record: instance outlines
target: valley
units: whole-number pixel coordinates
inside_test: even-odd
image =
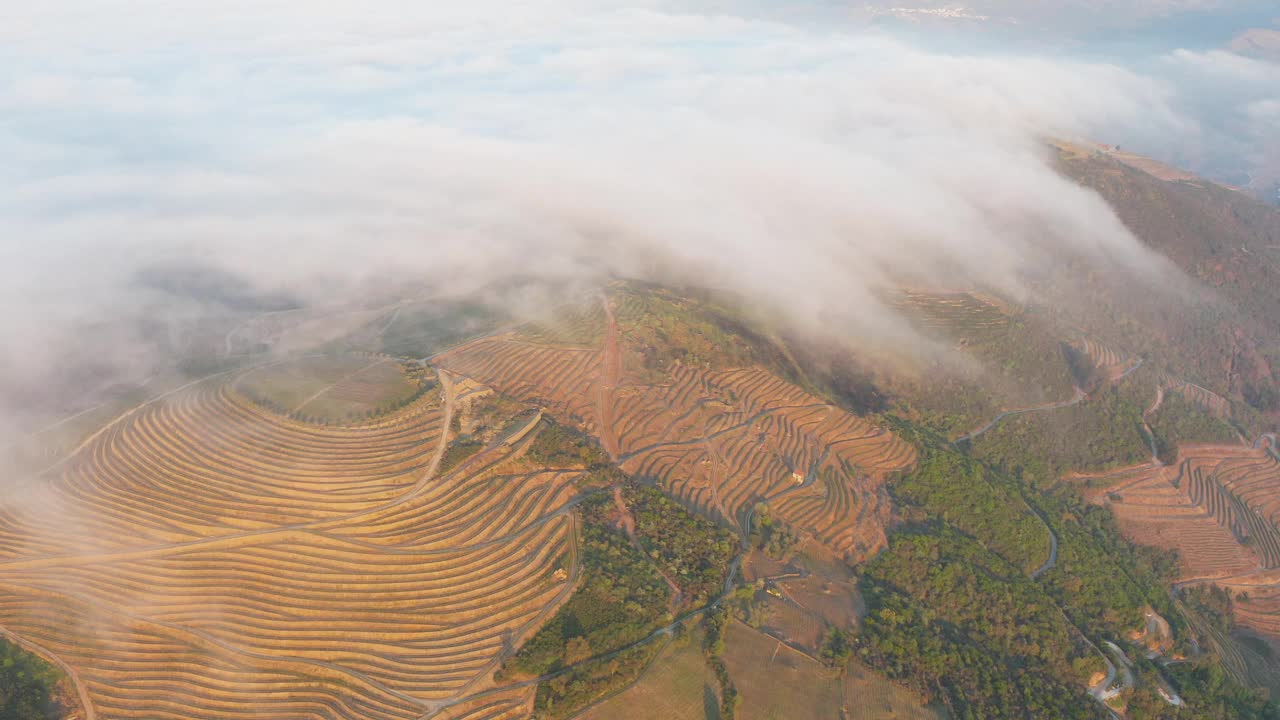
[[[67,418],[67,444],[7,495],[0,519],[0,626],[8,638],[52,663],[85,718],[403,718],[473,720],[629,717],[637,698],[667,698],[672,716],[848,718],[1001,717],[1160,717],[1179,708],[1229,708],[1240,717],[1266,718],[1280,635],[1280,467],[1270,410],[1245,394],[1269,373],[1266,331],[1250,346],[1252,315],[1231,316],[1235,370],[1226,377],[1203,371],[1220,360],[1216,331],[1186,345],[1202,327],[1136,303],[1129,336],[1101,331],[1097,314],[1063,315],[985,291],[902,289],[887,302],[948,354],[889,366],[870,364],[874,351],[836,361],[731,311],[714,295],[617,280],[523,322],[484,305],[406,300],[372,309],[339,308],[335,326],[314,312],[271,312],[237,323],[221,343],[224,354],[203,377],[166,379],[90,431],[94,410]],[[807,701],[762,688],[780,672]],[[261,351],[282,338],[311,351]],[[1188,358],[1161,353],[1179,333]]]

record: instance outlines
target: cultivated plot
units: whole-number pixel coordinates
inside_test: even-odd
[[[0,517],[0,625],[65,663],[85,699],[90,718],[418,718],[448,709],[452,718],[516,717],[526,698],[519,694],[499,703],[462,702],[484,687],[496,666],[568,596],[573,582],[573,516],[568,510],[574,473],[533,469],[518,459],[522,442],[495,442],[447,474],[438,473],[454,403],[453,383],[442,374],[441,389],[380,420],[339,428],[301,422],[262,408],[227,384],[202,383],[139,409],[110,424],[51,478],[8,500]]]
[[[623,348],[611,312],[607,312],[608,327],[599,349],[532,344],[510,336],[487,337],[444,354],[435,360],[450,371],[484,382],[513,397],[545,407],[555,416],[574,423],[600,438],[603,447],[627,473],[659,485],[697,510],[741,528],[750,522],[750,511],[758,502],[767,502],[787,524],[811,534],[850,560],[864,559],[884,546],[891,504],[884,486],[887,474],[910,466],[915,460],[914,448],[887,430],[833,405],[757,366],[708,371],[675,361],[659,382],[653,382],[652,373],[626,373],[622,361]]]

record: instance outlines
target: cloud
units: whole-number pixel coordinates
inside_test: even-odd
[[[372,11],[366,3],[277,1],[247,3],[132,2],[35,4],[0,30],[0,154],[17,160],[0,169],[0,278],[7,337],[23,339],[0,352],[5,380],[34,386],[57,370],[87,328],[107,328],[116,317],[188,317],[199,308],[171,308],[132,284],[138,268],[193,259],[321,304],[342,299],[386,278],[430,285],[477,284],[528,274],[564,282],[614,273],[726,286],[808,327],[886,339],[906,332],[875,297],[888,284],[981,284],[1022,295],[1050,257],[1067,253],[1146,277],[1166,269],[1131,236],[1097,197],[1055,174],[1045,136],[1185,137],[1200,131],[1168,81],[1106,63],[1030,56],[938,53],[873,32],[793,23],[720,4],[705,12],[674,11],[661,2],[622,10],[591,2],[412,4]],[[89,354],[124,373],[147,374],[146,339],[135,330],[102,331]]]
[[[1135,139],[1135,144],[1145,151],[1165,156],[1174,163],[1222,181],[1242,186],[1277,200],[1275,193],[1280,185],[1280,118],[1268,110],[1280,102],[1280,64],[1223,50],[1197,51],[1177,50],[1161,58],[1152,71],[1168,78],[1176,91],[1170,102],[1185,116],[1197,120],[1198,132],[1178,135],[1176,144],[1165,139],[1162,148],[1159,136]]]

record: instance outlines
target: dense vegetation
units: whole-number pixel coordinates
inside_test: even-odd
[[[441,458],[438,470],[438,474],[449,472],[479,452],[484,447],[484,443],[478,439],[468,438],[461,438],[450,443]]]
[[[899,501],[922,508],[975,538],[1024,572],[1030,572],[1045,562],[1049,554],[1050,540],[1044,524],[1032,513],[1013,484],[988,472],[978,463],[960,453],[938,450],[924,453],[917,468],[892,486],[892,492]]]
[[[1149,423],[1155,442],[1157,454],[1161,461],[1167,464],[1175,462],[1179,446],[1189,442],[1232,443],[1236,441],[1236,434],[1231,426],[1187,401],[1181,393],[1166,393],[1158,411],[1149,418]]]
[[[574,716],[585,708],[625,689],[639,677],[661,652],[665,644],[661,642],[651,642],[626,647],[602,657],[582,661],[558,673],[539,684],[535,697],[532,720],[560,720]]]
[[[751,547],[761,550],[770,557],[783,560],[800,541],[798,534],[779,518],[774,517],[768,505],[762,502],[756,504],[753,510],[749,541]]]
[[[787,379],[799,382],[797,371],[791,361],[775,342],[759,332],[737,313],[724,309],[713,303],[688,299],[656,288],[633,283],[615,294],[616,314],[623,346],[637,349],[624,358],[629,370],[653,381],[660,380],[677,362],[688,366],[706,369],[763,365]]]
[[[1020,476],[1039,486],[1048,485],[1070,471],[1096,471],[1136,464],[1149,458],[1150,450],[1142,430],[1142,389],[1137,383],[1126,381],[1116,386],[1100,389],[1083,402],[1051,411],[1009,417],[972,443],[973,456],[1016,476]]]
[[[855,649],[852,638],[846,630],[838,627],[830,627],[823,639],[819,653],[822,660],[831,665],[839,667],[845,667],[853,656]]]
[[[1180,598],[1187,608],[1210,626],[1224,634],[1230,633],[1234,627],[1233,608],[1234,600],[1230,592],[1216,585],[1211,584],[1190,587],[1181,591]]]
[[[1106,713],[1081,690],[1090,675],[1103,666],[1047,596],[1015,566],[953,529],[936,525],[914,532],[897,533],[887,551],[864,567],[863,586],[869,609],[859,640],[861,655],[894,678],[905,680],[919,691],[943,701],[957,718],[1104,718]]]
[[[583,577],[581,586],[555,616],[534,635],[508,663],[505,673],[538,676],[639,641],[652,632],[666,616],[670,592],[654,564],[633,546],[626,536],[615,527],[609,516],[613,508],[612,500],[602,493],[587,498],[579,507],[582,521],[579,555]]]
[[[668,578],[679,585],[686,605],[697,605],[719,593],[722,587],[727,569],[737,551],[737,543],[733,535],[707,518],[692,513],[654,487],[628,482],[621,487],[624,502],[634,517],[637,542]]]
[[[626,482],[619,489],[625,505],[635,519],[635,543],[624,533],[611,492],[595,492],[578,506],[582,523],[579,551],[583,583],[558,613],[508,661],[500,675],[536,677],[555,674],[539,685],[535,701],[535,718],[564,718],[632,682],[659,650],[656,643],[641,643],[671,619],[672,594],[663,575],[680,588],[684,608],[699,605],[718,594],[736,547],[733,536],[707,519],[692,514],[654,488]],[[614,476],[610,465],[589,475]],[[600,484],[588,478],[586,485]]]
[[[1082,691],[1092,675],[1105,667],[1094,643],[1120,641],[1142,626],[1149,607],[1168,619],[1175,638],[1184,649],[1189,628],[1165,587],[1177,572],[1174,554],[1134,547],[1121,537],[1108,510],[1083,504],[1071,488],[1059,485],[1047,492],[1034,492],[1025,482],[963,456],[938,436],[903,423],[899,429],[921,447],[921,463],[892,487],[895,496],[919,522],[896,532],[888,550],[862,567],[862,584],[869,611],[858,639],[858,652],[871,663],[949,706],[958,718],[1105,717],[1105,710]],[[1210,657],[1166,673],[1148,662],[1149,681],[1124,695],[1147,717],[1165,717],[1146,706],[1146,697],[1163,677],[1186,699],[1198,699],[1181,717],[1275,717],[1275,709],[1218,670]],[[1033,581],[1027,571],[1039,563],[1024,549],[1035,528],[1043,537],[1047,525],[1058,539],[1057,560]],[[1171,706],[1161,699],[1159,713],[1167,713]]]
[[[62,673],[55,667],[39,657],[6,640],[0,640],[0,720],[51,720],[62,716],[64,710],[54,701],[54,690],[62,678]]]
[[[721,720],[732,720],[736,717],[737,709],[740,699],[739,693],[730,676],[727,666],[722,657],[725,650],[725,635],[727,624],[731,621],[729,612],[722,607],[708,613],[704,623],[705,630],[703,650],[706,661],[716,677],[719,685],[720,697],[719,716]]]
[[[1188,708],[1180,713],[1162,702],[1155,703],[1136,695],[1131,720],[1167,720],[1193,718],[1208,720],[1224,718],[1235,720],[1278,720],[1280,711],[1274,702],[1269,702],[1234,681],[1214,657],[1199,662],[1173,665],[1166,670]]]
[[[610,462],[596,440],[583,432],[556,422],[548,417],[544,417],[537,435],[530,444],[526,456],[539,465],[552,468],[581,467],[589,471],[596,471],[608,466]]]
[[[1264,412],[1275,412],[1280,409],[1280,390],[1273,386],[1260,382],[1245,384],[1242,390],[1242,396],[1246,403],[1255,409]]]
[[[1177,572],[1173,553],[1137,548],[1122,538],[1110,512],[1103,508],[1083,504],[1072,491],[1060,490],[1051,494],[1029,496],[1028,500],[1041,512],[1058,539],[1058,561],[1040,577],[1042,586],[1078,627],[1087,631],[1092,636],[1118,640],[1142,626],[1145,607],[1150,606],[1169,620],[1176,634],[1184,629],[1173,607],[1165,585]]]

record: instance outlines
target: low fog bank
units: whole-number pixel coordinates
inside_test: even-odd
[[[941,54],[881,34],[761,16],[720,3],[704,14],[665,10],[660,4],[623,10],[567,1],[374,11],[361,4],[279,2],[219,5],[138,2],[29,8],[0,32],[0,150],[9,161],[0,170],[0,290],[5,343],[0,353],[1,433],[21,433],[37,414],[51,418],[48,388],[68,412],[83,404],[67,397],[149,377],[188,340],[191,326],[298,307],[346,307],[426,293],[458,294],[532,278],[553,286],[587,287],[616,275],[730,290],[805,332],[927,347],[877,297],[888,286],[984,287],[1024,299],[1063,256],[1166,293],[1183,286],[1178,274],[1130,235],[1099,198],[1057,175],[1046,138],[1138,138],[1151,145],[1204,139],[1204,125],[1186,107],[1179,89],[1160,76],[1104,63],[1023,55]],[[1201,62],[1209,80],[1220,58],[1189,53],[1166,62]]]

